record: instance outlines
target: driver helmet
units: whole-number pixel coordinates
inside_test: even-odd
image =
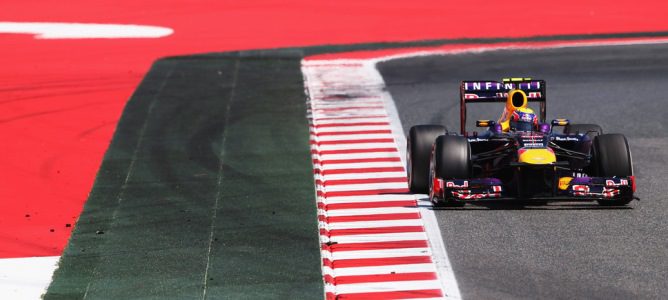
[[[538,127],[538,119],[534,112],[531,108],[518,108],[512,112],[509,122],[509,126],[512,131],[532,131]]]

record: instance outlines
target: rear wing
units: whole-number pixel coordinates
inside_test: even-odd
[[[544,80],[533,80],[529,78],[513,78],[509,79],[505,79],[501,82],[495,81],[462,81],[460,88],[460,116],[461,134],[466,135],[466,102],[477,103],[489,103],[498,102],[502,103],[507,101],[508,92],[514,89],[518,89],[524,91],[527,96],[527,101],[532,102],[540,102],[540,122],[544,123],[546,118],[546,93]]]

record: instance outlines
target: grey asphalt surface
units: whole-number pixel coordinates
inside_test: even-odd
[[[632,151],[640,201],[634,201],[626,208],[602,208],[594,203],[567,203],[520,207],[500,205],[494,206],[468,205],[464,209],[438,210],[436,215],[461,292],[464,299],[568,299],[579,298],[602,299],[667,299],[668,257],[668,166],[668,45],[637,45],[629,46],[584,47],[541,50],[509,50],[472,54],[421,57],[389,61],[378,66],[396,103],[405,132],[414,124],[444,124],[452,131],[459,131],[458,85],[461,80],[485,79],[496,80],[510,76],[529,76],[547,81],[548,119],[563,117],[574,123],[597,123],[608,133],[622,133],[627,136]],[[478,118],[497,119],[503,106],[480,105],[480,112],[470,113],[474,108],[469,107],[469,121]]]

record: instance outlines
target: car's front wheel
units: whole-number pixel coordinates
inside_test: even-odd
[[[633,175],[633,170],[631,153],[628,144],[627,140],[623,134],[604,134],[595,137],[593,142],[592,151],[592,159],[595,172],[597,176],[606,177],[627,177]],[[600,205],[614,206],[627,204],[634,199],[630,196],[627,198],[612,201],[602,200],[598,201]]]
[[[429,162],[430,156],[434,142],[438,136],[444,135],[447,131],[445,127],[438,125],[418,125],[411,128],[407,139],[407,175],[409,188],[412,193],[427,193],[429,184]]]
[[[444,135],[437,138],[434,144],[430,162],[430,198],[432,202],[439,205],[452,206],[462,206],[466,203],[452,199],[442,199],[438,193],[434,193],[434,188],[435,178],[448,179],[469,179],[472,167],[471,160],[471,150],[468,141],[465,137],[461,136]]]

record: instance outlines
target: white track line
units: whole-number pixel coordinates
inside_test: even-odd
[[[432,250],[432,260],[436,268],[442,287],[445,299],[461,299],[461,295],[457,283],[452,266],[448,258],[446,247],[437,221],[434,212],[431,208],[432,204],[428,199],[422,198],[417,198],[420,199],[418,206],[424,224],[424,228],[429,241],[429,244]],[[395,140],[399,146],[400,156],[405,165],[406,151],[405,146],[407,142],[403,130],[396,105],[388,91],[384,91],[382,97],[386,104],[385,106],[388,112],[388,115],[391,121],[391,127],[394,133]],[[375,67],[378,61],[375,61],[372,66],[367,65],[367,68],[372,68],[377,79],[383,81],[382,77]]]
[[[155,26],[123,24],[107,24],[85,23],[44,22],[43,22],[0,22],[0,34],[6,33],[17,34],[31,34],[37,39],[114,39],[137,38],[160,38],[168,36],[174,32],[171,28]]]
[[[4,259],[0,259],[0,296],[4,299],[22,300],[40,299],[41,295],[45,293],[51,281],[52,274],[57,268],[59,256],[52,256],[48,257],[10,258]]]

